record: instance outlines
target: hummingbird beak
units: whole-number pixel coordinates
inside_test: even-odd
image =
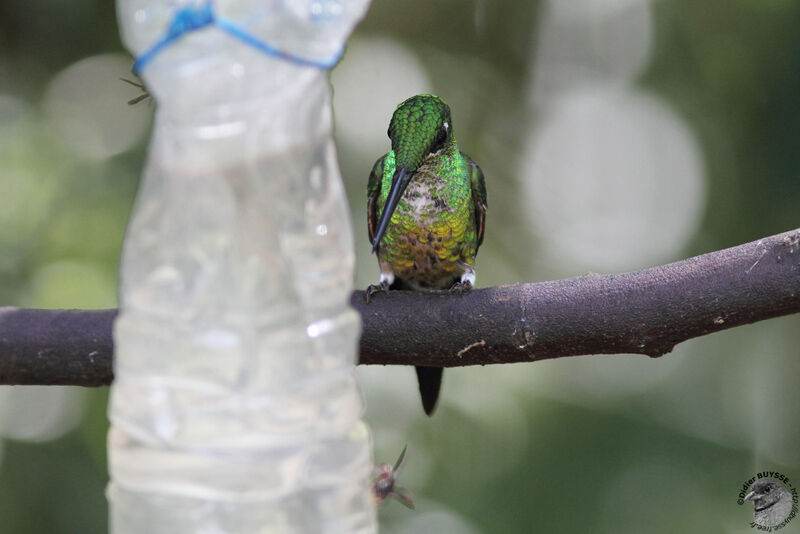
[[[380,218],[378,226],[372,246],[372,253],[376,252],[383,236],[387,228],[392,215],[410,180],[413,173],[402,167],[395,171],[392,181],[390,192]]]

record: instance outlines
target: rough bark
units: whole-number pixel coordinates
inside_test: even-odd
[[[677,343],[706,334],[770,318],[800,312],[800,228],[746,244],[638,272],[615,275],[591,275],[563,280],[476,289],[462,296],[445,293],[419,293],[399,291],[375,295],[367,305],[363,291],[354,291],[350,302],[361,315],[364,327],[360,345],[359,364],[425,365],[443,367],[523,362],[585,354],[636,353],[657,357],[669,352]],[[0,307],[0,384],[68,384],[92,386],[109,384],[112,378],[112,324],[117,310],[33,310]]]

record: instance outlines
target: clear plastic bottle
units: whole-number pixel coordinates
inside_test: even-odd
[[[268,55],[212,26],[187,34],[163,49],[145,68],[142,76],[158,104],[147,164],[123,248],[120,290],[120,314],[115,326],[115,381],[111,389],[109,445],[111,528],[114,533],[371,533],[377,530],[369,489],[372,456],[369,431],[361,420],[361,398],[353,375],[360,319],[347,303],[352,284],[353,248],[349,216],[333,145],[328,73]],[[278,49],[307,58],[323,59],[335,55],[368,5],[368,1],[285,1],[218,2],[214,9]],[[124,43],[137,56],[162,37],[174,13],[175,1],[118,0],[118,11]]]

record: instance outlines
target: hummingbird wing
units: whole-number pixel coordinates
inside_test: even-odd
[[[374,165],[369,176],[367,191],[367,211],[368,231],[370,243],[374,240],[375,233],[378,225],[380,214],[378,208],[378,199],[380,195],[383,172],[383,168],[386,155],[378,159]]]
[[[462,157],[464,157],[468,165],[468,170],[470,173],[472,196],[476,228],[477,242],[477,246],[481,245],[484,237],[485,221],[485,215],[487,207],[487,194],[485,184],[484,174],[478,164],[468,156],[462,153]]]

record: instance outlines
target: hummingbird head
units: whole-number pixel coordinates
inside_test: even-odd
[[[414,96],[401,103],[394,112],[388,128],[388,133],[395,156],[396,168],[404,168],[413,173],[422,163],[427,155],[440,149],[452,135],[450,109],[443,99],[435,95],[422,94]]]
[[[395,111],[389,125],[388,134],[395,157],[395,171],[387,200],[380,217],[371,252],[376,251],[394,211],[412,176],[429,154],[437,152],[452,138],[453,132],[449,107],[442,98],[435,95],[423,94],[411,97],[400,104]]]

